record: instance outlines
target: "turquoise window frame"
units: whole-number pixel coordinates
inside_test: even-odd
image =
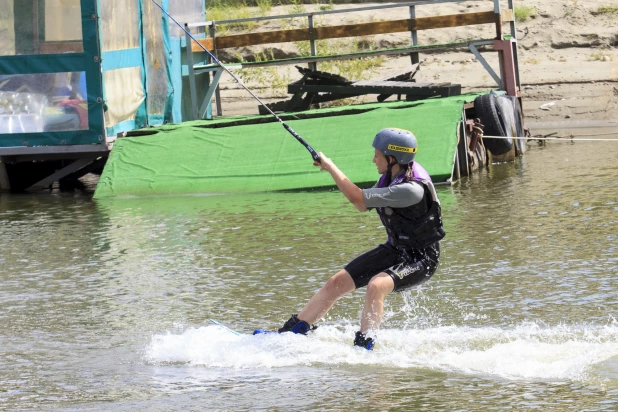
[[[96,10],[96,0],[80,0],[82,22],[83,53],[77,53],[34,55],[20,55],[0,57],[0,73],[12,75],[70,72],[86,72],[86,78],[88,113],[88,129],[56,132],[25,133],[5,134],[0,135],[0,147],[30,146],[53,146],[99,144],[105,143],[103,108],[104,102],[102,90],[101,67],[98,22]]]

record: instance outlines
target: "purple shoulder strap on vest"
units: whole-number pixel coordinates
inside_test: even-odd
[[[417,162],[412,161],[411,164],[414,180],[427,180],[431,181],[431,178],[427,171]],[[381,188],[386,186],[385,184],[386,180],[386,176],[385,174],[380,177],[378,183],[378,187]],[[401,183],[403,180],[404,176],[400,176],[399,178],[393,180],[389,185],[390,186]]]
[[[414,178],[417,180],[427,180],[431,181],[431,178],[427,171],[417,162],[412,162],[413,174]]]

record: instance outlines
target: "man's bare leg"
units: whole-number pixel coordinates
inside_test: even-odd
[[[367,287],[365,298],[365,302],[361,318],[361,333],[365,334],[370,330],[377,330],[382,320],[384,308],[384,300],[386,296],[394,290],[394,282],[390,275],[383,272],[372,278]]]
[[[324,286],[317,292],[297,315],[299,319],[304,321],[311,325],[321,319],[331,308],[338,298],[355,290],[354,282],[348,272],[344,268],[328,280]]]

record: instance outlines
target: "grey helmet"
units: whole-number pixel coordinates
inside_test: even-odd
[[[418,148],[418,144],[416,139],[412,132],[406,130],[395,128],[387,128],[380,131],[375,137],[372,146],[386,156],[393,156],[399,164],[408,164],[413,161]]]

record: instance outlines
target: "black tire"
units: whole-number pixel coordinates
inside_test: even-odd
[[[520,102],[518,98],[513,96],[506,96],[512,104],[514,112],[515,118],[515,128],[517,137],[525,137],[525,132],[523,115],[523,111]],[[514,143],[517,149],[518,155],[521,155],[527,151],[527,141],[523,139],[517,139]]]
[[[512,137],[512,133],[510,133],[511,127],[508,120],[509,116],[503,111],[508,110],[506,105],[499,104],[496,96],[491,94],[485,94],[477,97],[474,102],[474,106],[476,115],[484,126],[484,135],[491,136],[495,136]],[[483,142],[486,148],[494,155],[501,155],[507,153],[513,149],[513,142],[512,138],[504,139],[484,138]]]

